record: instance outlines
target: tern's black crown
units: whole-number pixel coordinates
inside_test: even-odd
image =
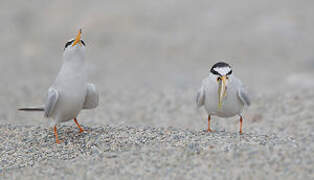
[[[229,75],[232,74],[232,70],[230,65],[228,63],[222,62],[217,62],[219,63],[214,64],[211,69],[210,72],[216,75],[223,75],[218,72],[220,71],[217,71],[218,69],[223,68],[228,68],[231,70],[225,75]]]

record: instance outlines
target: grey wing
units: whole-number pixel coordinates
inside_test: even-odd
[[[44,109],[44,116],[46,117],[50,117],[52,112],[53,112],[54,109],[59,97],[59,94],[57,90],[53,88],[49,88],[47,97],[46,102]]]
[[[205,97],[204,89],[202,86],[197,93],[196,100],[197,107],[200,107],[204,105]]]
[[[94,84],[90,83],[87,86],[87,94],[85,98],[85,103],[84,101],[83,109],[92,109],[97,107],[99,102],[99,94],[97,90],[96,91],[96,86]]]
[[[249,106],[251,104],[250,99],[246,90],[247,89],[241,88],[240,88],[238,92],[238,95],[240,99],[245,105]]]

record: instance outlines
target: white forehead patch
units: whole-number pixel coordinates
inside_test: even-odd
[[[213,69],[221,75],[225,75],[232,70],[231,69],[230,67],[217,67]]]

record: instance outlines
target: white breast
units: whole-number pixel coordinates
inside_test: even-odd
[[[59,98],[55,108],[55,113],[54,118],[56,122],[62,122],[70,120],[76,117],[79,113],[83,106],[87,92],[87,74],[85,68],[85,64],[81,62],[64,62],[64,63],[61,69],[53,86],[58,90],[59,94]]]
[[[238,96],[238,91],[241,85],[241,84],[237,78],[233,76],[230,76],[230,77],[227,84],[227,94],[224,98],[222,103],[222,107],[218,109],[218,84],[215,76],[211,76],[213,77],[206,78],[203,82],[203,86],[205,91],[205,105],[204,103],[205,108],[210,115],[216,115],[220,117],[230,117],[241,114],[243,110],[244,106],[244,105]]]

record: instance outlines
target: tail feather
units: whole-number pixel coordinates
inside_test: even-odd
[[[44,111],[44,108],[40,107],[30,107],[28,108],[20,108],[17,110],[22,111]]]

